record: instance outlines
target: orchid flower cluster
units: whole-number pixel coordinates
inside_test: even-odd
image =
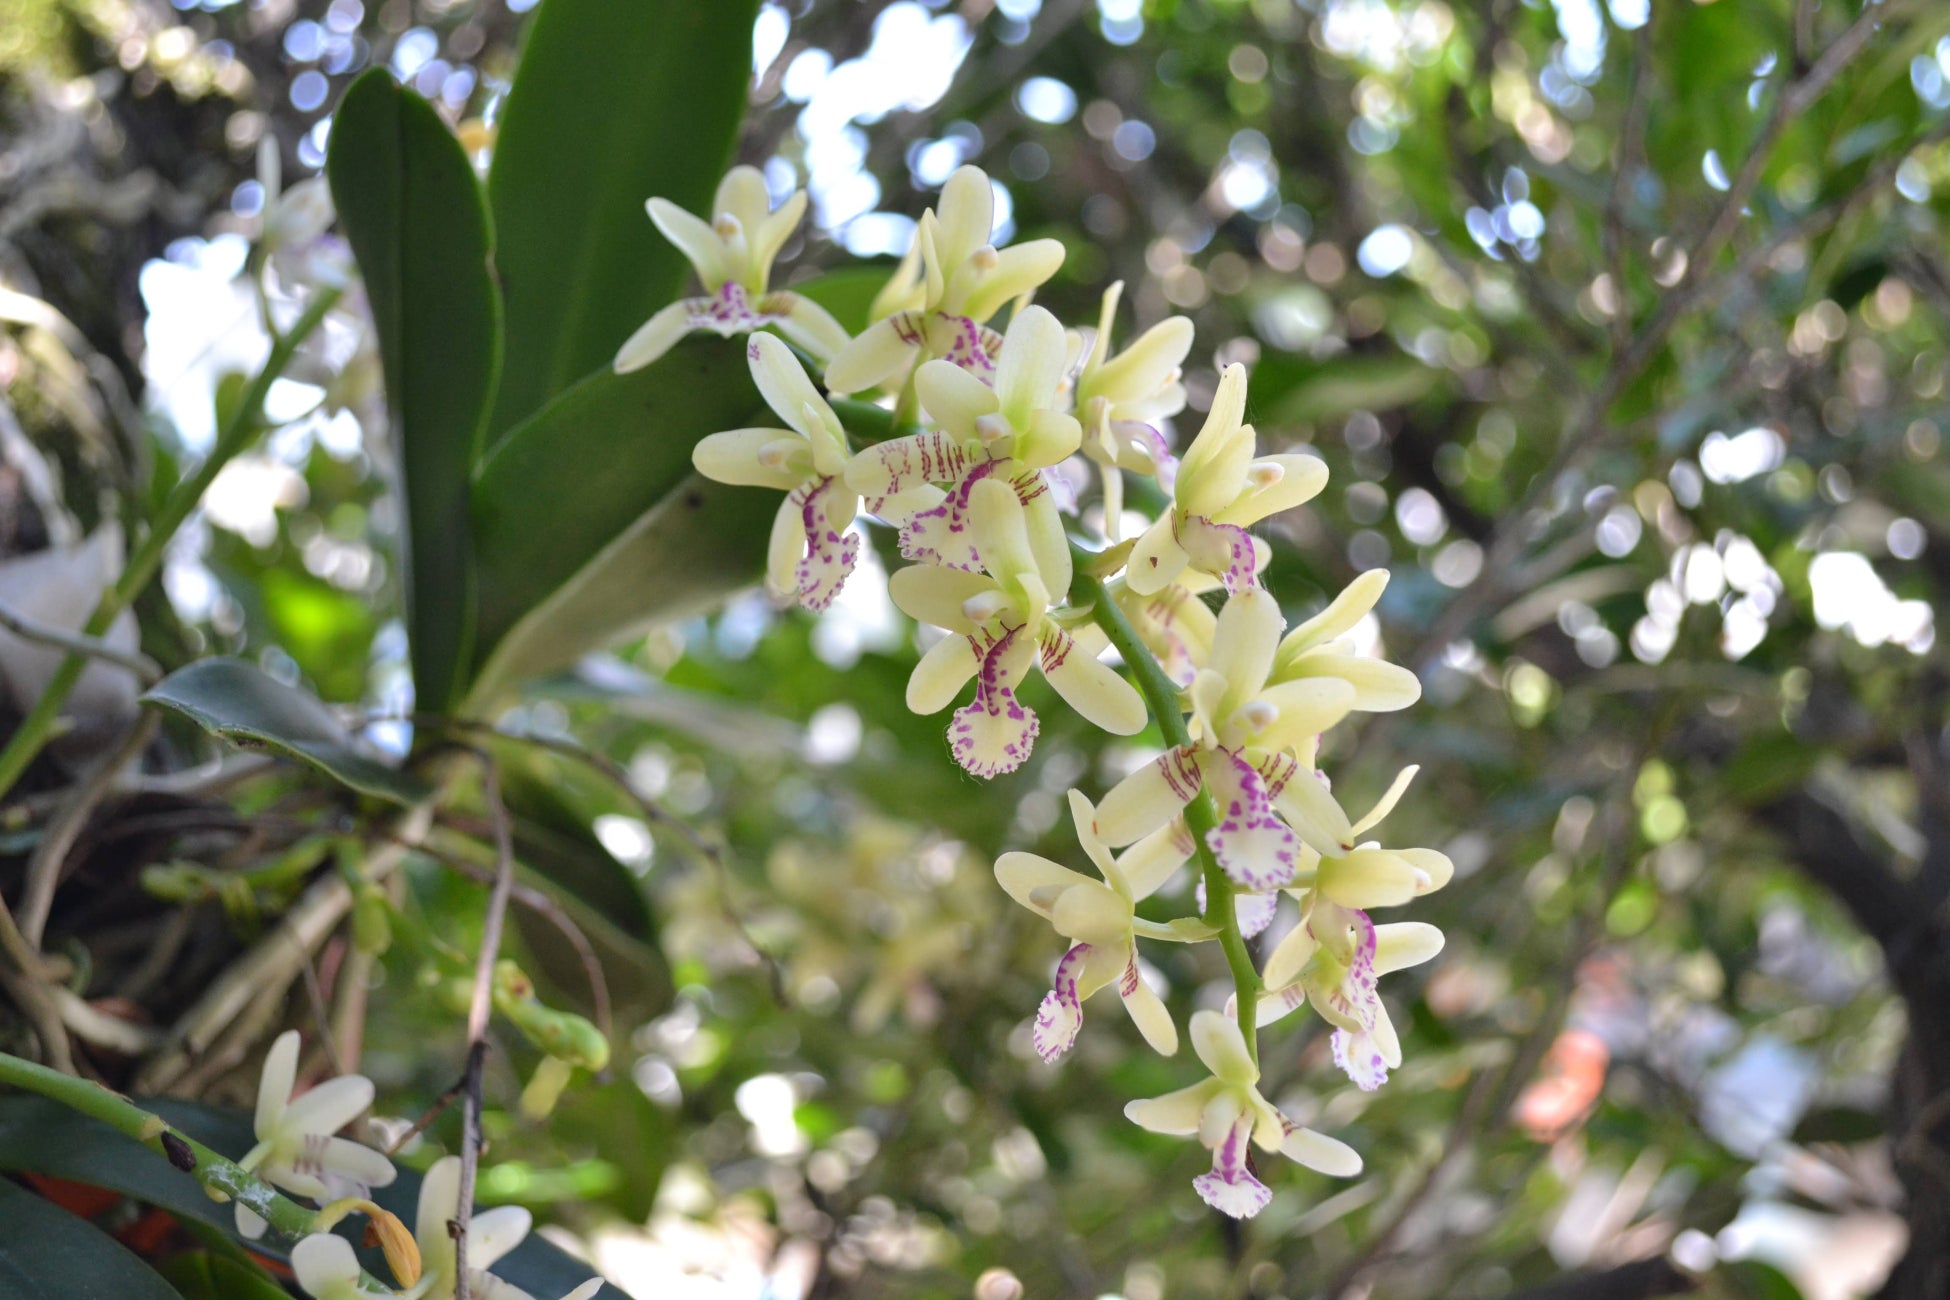
[[[408,1240],[402,1227],[367,1200],[371,1188],[392,1184],[396,1173],[386,1154],[335,1134],[371,1106],[375,1086],[363,1075],[346,1075],[327,1080],[294,1097],[300,1042],[297,1031],[286,1031],[272,1043],[261,1076],[253,1126],[257,1143],[238,1164],[275,1187],[328,1204],[319,1212],[320,1229],[298,1240],[290,1258],[297,1283],[316,1300],[364,1300],[397,1296],[415,1300],[450,1300],[457,1292],[457,1251],[449,1225],[458,1214],[461,1166],[459,1157],[443,1157],[428,1170],[421,1185],[414,1231]],[[469,1295],[484,1300],[532,1300],[528,1293],[485,1271],[525,1239],[532,1225],[530,1212],[518,1207],[499,1207],[473,1214],[468,1235]],[[353,1208],[372,1214],[400,1290],[389,1289],[364,1276],[350,1241],[322,1229]],[[262,1236],[268,1225],[240,1202],[235,1207],[238,1231],[248,1239]],[[593,1278],[561,1300],[591,1300],[602,1284]]]
[[[709,479],[785,492],[771,535],[765,585],[776,600],[825,611],[858,563],[863,519],[895,529],[906,566],[891,575],[888,594],[901,611],[942,633],[912,672],[906,703],[919,714],[940,712],[974,689],[947,726],[950,752],[966,772],[987,779],[1018,769],[1033,751],[1040,720],[1017,692],[1033,666],[1069,707],[1112,735],[1133,736],[1155,721],[1168,746],[1093,804],[1078,790],[1069,794],[1076,835],[1094,876],[1027,853],[1006,853],[995,867],[1000,885],[1069,942],[1032,1026],[1035,1050],[1054,1062],[1079,1038],[1085,999],[1113,984],[1147,1045],[1166,1056],[1178,1051],[1179,1030],[1141,962],[1140,943],[1221,942],[1238,986],[1232,1006],[1194,1013],[1189,1036],[1208,1077],[1174,1094],[1128,1105],[1128,1118],[1154,1132],[1198,1138],[1214,1162],[1193,1184],[1205,1201],[1236,1218],[1258,1213],[1272,1198],[1248,1159],[1253,1144],[1334,1176],[1359,1173],[1361,1158],[1344,1143],[1296,1124],[1262,1095],[1255,1031],[1309,1005],[1331,1025],[1333,1058],[1360,1089],[1379,1088],[1402,1051],[1376,985],[1381,974],[1433,958],[1443,938],[1431,925],[1370,919],[1446,884],[1453,866],[1433,848],[1385,847],[1374,833],[1413,779],[1410,767],[1366,814],[1350,817],[1317,767],[1321,734],[1352,713],[1402,710],[1420,697],[1413,673],[1356,651],[1353,633],[1383,594],[1385,571],[1365,572],[1320,613],[1292,629],[1261,582],[1271,551],[1248,529],[1319,494],[1328,479],[1324,461],[1306,454],[1260,454],[1241,365],[1225,367],[1201,430],[1178,458],[1158,424],[1187,406],[1181,370],[1194,339],[1188,319],[1165,319],[1116,352],[1110,343],[1120,288],[1107,293],[1094,331],[1068,330],[1032,297],[1064,261],[1053,239],[995,248],[990,179],[971,165],[955,172],[855,338],[804,295],[770,290],[771,264],[805,209],[802,193],[773,210],[758,172],[734,169],[705,218],[652,198],[649,215],[693,262],[709,294],[660,311],[622,347],[619,372],[648,365],[690,331],[747,335],[751,375],[780,424],[718,432],[697,444],[693,464]],[[1196,860],[1200,915],[1159,921],[1154,897]],[[1273,924],[1282,894],[1296,900],[1299,918],[1257,972],[1243,944]],[[1079,456],[1097,468],[1102,524],[1087,528],[1065,463]],[[1141,528],[1126,527],[1126,475],[1153,486],[1133,499],[1164,504]],[[1144,694],[1103,658],[1112,644]]]

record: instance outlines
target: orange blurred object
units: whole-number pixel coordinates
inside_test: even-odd
[[[1560,1034],[1545,1056],[1538,1075],[1519,1096],[1515,1109],[1516,1120],[1532,1139],[1541,1142],[1554,1141],[1576,1128],[1589,1114],[1602,1092],[1609,1063],[1609,1052],[1603,1041],[1587,1030],[1569,1029]]]

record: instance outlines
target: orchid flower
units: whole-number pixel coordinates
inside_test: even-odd
[[[242,1168],[287,1191],[322,1200],[355,1188],[361,1196],[367,1188],[389,1185],[396,1176],[391,1162],[377,1150],[333,1135],[370,1106],[375,1092],[372,1082],[363,1076],[347,1075],[328,1080],[293,1098],[300,1044],[296,1030],[281,1033],[267,1053],[260,1079],[254,1122],[257,1143],[239,1163]],[[238,1233],[254,1240],[267,1228],[264,1220],[240,1203],[235,1206]]]
[[[1385,712],[1407,708],[1420,698],[1421,686],[1413,671],[1373,657],[1354,653],[1347,634],[1373,609],[1390,579],[1387,569],[1369,569],[1358,576],[1323,611],[1297,626],[1281,640],[1273,665],[1273,679],[1282,683],[1312,678],[1338,678],[1355,688],[1354,711]]]
[[[1097,831],[1113,847],[1130,843],[1172,820],[1207,785],[1218,802],[1219,822],[1206,841],[1230,879],[1251,892],[1283,887],[1294,879],[1302,840],[1320,853],[1338,857],[1354,847],[1347,819],[1309,763],[1304,767],[1287,750],[1310,748],[1315,737],[1348,713],[1355,692],[1346,683],[1326,678],[1269,686],[1268,680],[1283,622],[1276,600],[1253,587],[1232,596],[1216,620],[1210,656],[1191,684],[1193,744],[1173,749],[1133,772],[1108,793],[1098,814]]]
[[[419,1195],[414,1233],[423,1263],[424,1300],[452,1300],[456,1290],[457,1268],[455,1242],[449,1226],[458,1216],[461,1158],[451,1155],[435,1162],[426,1172]],[[532,1225],[531,1211],[517,1206],[502,1206],[473,1213],[468,1230],[469,1295],[480,1300],[533,1300],[525,1291],[486,1272],[516,1247],[528,1234]],[[594,1286],[577,1289],[583,1296],[594,1294]]]
[[[302,1238],[292,1249],[290,1263],[297,1281],[306,1293],[318,1300],[369,1300],[373,1297],[390,1297],[398,1293],[386,1288],[376,1290],[367,1286],[351,1242],[330,1233],[313,1233]]]
[[[908,559],[974,572],[981,567],[966,520],[970,493],[978,483],[993,476],[1009,483],[1029,508],[1029,527],[1050,578],[1057,576],[1056,553],[1069,554],[1062,523],[1043,472],[1075,452],[1081,436],[1077,420],[1057,409],[1063,376],[1063,332],[1053,315],[1033,305],[1015,316],[1003,341],[993,388],[948,361],[926,361],[914,375],[920,402],[940,428],[867,447],[846,466],[847,483],[882,517],[900,524],[901,552]],[[1050,593],[1059,597],[1067,591],[1070,576],[1066,557]],[[935,484],[949,484],[944,494]]]
[[[982,572],[917,565],[900,570],[890,579],[889,594],[897,606],[911,617],[952,632],[924,655],[909,678],[907,706],[918,714],[933,714],[951,703],[971,677],[978,678],[974,701],[956,712],[949,731],[952,755],[964,769],[983,778],[1014,770],[1028,757],[1041,724],[1034,713],[1016,699],[1015,688],[1033,659],[1052,688],[1085,718],[1115,735],[1140,732],[1148,719],[1141,695],[1097,656],[1108,642],[1090,625],[1068,631],[1050,616],[1051,592],[1066,589],[1071,575],[1068,550],[1039,550],[1029,525],[1029,513],[1011,486],[987,477],[972,485],[966,519]]]
[[[1213,1077],[1157,1098],[1128,1102],[1124,1114],[1135,1123],[1151,1131],[1172,1136],[1196,1136],[1213,1154],[1213,1170],[1194,1179],[1194,1188],[1209,1205],[1235,1218],[1250,1218],[1270,1203],[1271,1191],[1255,1175],[1249,1163],[1248,1142],[1268,1152],[1279,1151],[1304,1166],[1338,1178],[1356,1176],[1363,1166],[1359,1154],[1345,1144],[1290,1120],[1262,1096],[1257,1086],[1260,1076],[1237,1022],[1215,1010],[1202,1010],[1192,1016],[1190,1034],[1195,1052]]]
[[[1079,843],[1102,875],[1101,882],[1029,852],[1009,852],[996,862],[996,878],[1015,901],[1046,919],[1073,945],[1057,963],[1053,989],[1041,1002],[1031,1039],[1043,1060],[1053,1062],[1073,1045],[1083,1023],[1082,1001],[1114,981],[1125,1007],[1148,1044],[1162,1055],[1174,1055],[1178,1044],[1177,1030],[1158,995],[1145,984],[1139,969],[1137,937],[1196,943],[1218,932],[1191,917],[1169,925],[1137,918],[1136,906],[1159,888],[1184,862],[1192,850],[1189,838],[1166,827],[1115,858],[1092,829],[1096,811],[1082,792],[1072,789],[1068,796]]]
[[[1334,1059],[1360,1089],[1372,1092],[1386,1081],[1388,1069],[1400,1067],[1402,1057],[1399,1039],[1377,990],[1379,976],[1428,961],[1441,951],[1445,939],[1438,928],[1417,921],[1375,925],[1364,911],[1343,907],[1316,893],[1309,897],[1305,918],[1277,946],[1265,965],[1264,990],[1257,1002],[1256,1023],[1265,1027],[1308,1002],[1335,1027],[1331,1042]]]
[[[1326,463],[1313,455],[1289,454],[1256,458],[1256,436],[1251,425],[1245,424],[1246,378],[1244,367],[1234,364],[1225,368],[1205,424],[1179,464],[1172,507],[1139,538],[1129,560],[1127,582],[1136,594],[1154,593],[1189,568],[1220,577],[1228,591],[1236,592],[1255,583],[1262,562],[1254,539],[1244,530],[1255,522],[1313,498],[1324,487],[1328,477]]]
[[[787,345],[770,334],[756,334],[747,344],[751,373],[759,391],[789,428],[747,428],[711,434],[693,449],[693,464],[707,478],[733,485],[777,488],[787,492],[771,532],[766,581],[769,592],[780,599],[795,597],[807,609],[818,612],[828,608],[857,562],[860,538],[851,528],[859,500],[842,477],[847,455],[846,434],[836,414],[818,392]]]
[[[1182,688],[1190,685],[1210,654],[1217,618],[1199,595],[1218,586],[1218,579],[1188,570],[1176,581],[1148,595],[1135,594],[1121,575],[1105,585],[1108,592],[1147,648],[1153,653],[1168,676]]]
[[[1349,827],[1349,836],[1356,846],[1336,858],[1314,858],[1310,850],[1304,850],[1295,883],[1308,884],[1328,899],[1346,908],[1360,909],[1400,905],[1444,887],[1454,876],[1453,862],[1447,855],[1430,848],[1385,849],[1376,841],[1361,839],[1390,814],[1420,769],[1413,765],[1402,769],[1375,805]]]
[[[620,348],[612,365],[621,374],[651,365],[687,334],[705,330],[726,338],[771,326],[821,361],[829,360],[849,341],[845,329],[820,305],[795,292],[767,290],[773,263],[800,220],[808,203],[804,191],[796,191],[775,211],[762,173],[748,165],[733,168],[718,185],[709,222],[662,198],[651,197],[645,206],[653,223],[690,261],[706,290],[705,296],[680,299],[655,313]]]
[[[995,375],[997,336],[985,324],[1007,303],[1038,288],[1060,268],[1065,254],[1060,240],[1036,239],[998,251],[989,241],[994,222],[994,194],[988,176],[976,166],[963,166],[948,178],[937,207],[924,213],[916,233],[917,255],[910,253],[875,303],[876,311],[890,311],[842,349],[827,368],[826,380],[833,393],[853,393],[877,387],[901,374],[917,357],[942,358],[986,381]]]
[[[1180,369],[1192,343],[1194,331],[1189,319],[1175,315],[1149,328],[1117,356],[1108,356],[1111,328],[1124,284],[1119,280],[1103,296],[1098,326],[1075,384],[1075,406],[1083,427],[1082,451],[1102,469],[1105,538],[1113,544],[1119,540],[1123,507],[1123,470],[1155,477],[1167,491],[1172,487],[1177,464],[1155,422],[1183,410],[1186,400]]]

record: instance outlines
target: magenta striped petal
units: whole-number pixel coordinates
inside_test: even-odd
[[[1046,995],[1039,1008],[1032,1032],[1032,1042],[1041,1059],[1052,1064],[1073,1046],[1083,1023],[1082,1004],[1077,982],[1092,951],[1091,945],[1079,943],[1066,952],[1057,964],[1052,990]]]
[[[1219,824],[1207,834],[1207,842],[1229,877],[1247,891],[1260,892],[1284,887],[1292,881],[1297,866],[1299,839],[1274,812],[1270,795],[1257,770],[1241,756],[1228,750],[1209,751],[1203,764],[1205,776],[1218,804]]]
[[[1192,568],[1220,577],[1228,593],[1235,593],[1252,586],[1257,581],[1257,555],[1251,537],[1244,528],[1234,525],[1214,523],[1201,516],[1187,516],[1176,531],[1178,542],[1190,557]]]
[[[1001,335],[966,317],[937,313],[929,325],[930,343],[935,354],[993,386],[995,378],[997,361],[1003,341]]]
[[[790,494],[801,511],[807,542],[807,553],[800,559],[796,572],[799,603],[813,613],[827,610],[857,563],[860,537],[849,529],[858,499],[833,476],[813,481]]]
[[[1355,932],[1353,955],[1340,986],[1325,993],[1322,1011],[1344,1022],[1331,1037],[1334,1060],[1362,1090],[1373,1091],[1387,1079],[1386,1063],[1371,1033],[1384,1013],[1379,997],[1375,958],[1378,940],[1374,924],[1363,911],[1335,909],[1329,915],[1346,914]],[[1359,1027],[1350,1031],[1349,1024]]]
[[[1254,1124],[1254,1112],[1247,1108],[1235,1121],[1225,1137],[1213,1151],[1213,1169],[1194,1179],[1193,1186],[1208,1205],[1234,1218],[1241,1219],[1253,1217],[1270,1203],[1271,1192],[1253,1173],[1249,1160],[1248,1143]]]
[[[939,505],[916,513],[901,525],[899,536],[902,555],[911,561],[973,572],[983,571],[968,514],[969,501],[975,485],[995,472],[996,461],[983,461],[972,466],[950,489]]]
[[[1028,758],[1039,730],[1039,718],[1018,700],[1013,689],[1036,647],[1016,629],[1011,629],[991,645],[982,658],[974,701],[956,712],[948,731],[952,754],[958,764],[973,775],[988,778],[1016,770]]]

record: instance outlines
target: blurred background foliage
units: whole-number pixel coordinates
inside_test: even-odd
[[[1312,507],[1271,523],[1273,587],[1293,619],[1370,566],[1395,571],[1373,637],[1426,682],[1421,706],[1344,729],[1333,764],[1354,807],[1409,761],[1424,765],[1401,838],[1445,848],[1459,880],[1425,905],[1450,938],[1443,958],[1390,986],[1409,1062],[1380,1094],[1355,1093],[1332,1071],[1317,1023],[1268,1036],[1275,1100],[1357,1145],[1368,1171],[1350,1184],[1284,1168],[1271,1210],[1244,1228],[1206,1212],[1186,1188],[1199,1152],[1129,1126],[1120,1106],[1185,1081],[1103,1013],[1059,1070],[1035,1060],[1026,1031],[1054,950],[989,877],[1004,848],[1074,858],[1062,792],[1098,793],[1143,754],[1053,708],[1028,766],[978,786],[948,762],[939,724],[902,708],[915,631],[863,580],[817,620],[741,595],[715,617],[548,680],[499,721],[505,730],[591,748],[627,773],[627,792],[558,748],[499,745],[532,908],[519,911],[519,958],[551,1003],[596,1015],[582,961],[551,916],[585,932],[607,975],[614,1067],[568,1084],[517,1033],[496,1039],[484,1199],[525,1202],[636,1294],[664,1296],[1725,1296],[1941,1296],[1950,1282],[1949,756],[1937,612],[1949,587],[1950,13],[1929,0],[801,0],[760,9],[742,158],[815,199],[787,278],[876,258],[887,272],[934,188],[965,161],[996,178],[1004,235],[1059,237],[1071,256],[1040,301],[1079,325],[1121,279],[1127,330],[1181,311],[1200,327],[1188,374],[1195,420],[1224,361],[1248,362],[1260,437],[1326,457],[1333,485]],[[262,352],[238,238],[264,202],[252,159],[270,132],[292,178],[319,168],[337,95],[366,66],[390,66],[487,151],[527,8],[488,0],[0,0],[0,547],[12,567],[49,548],[51,516],[131,521],[208,441],[215,376]],[[376,414],[355,388],[228,468],[141,617],[143,646],[164,664],[233,651],[369,717],[412,711],[390,544],[399,524]],[[62,898],[49,949],[145,977],[75,989],[141,1024],[168,1023],[327,854],[276,829],[319,800],[296,779],[260,789],[245,818],[160,788],[130,795],[82,845],[86,899]],[[462,973],[482,890],[464,812],[378,912],[392,935],[357,1036],[337,999],[338,1046],[377,1078],[386,1113],[414,1118],[449,1086],[465,1045],[442,986]],[[1229,990],[1215,952],[1157,954],[1179,1018]],[[205,893],[159,898],[141,870],[192,853],[216,868]],[[209,1067],[173,1085],[237,1101],[251,1071]],[[327,993],[359,945],[335,938],[318,963]],[[422,1166],[457,1139],[449,1116],[408,1157]],[[302,415],[321,389],[293,383],[280,400]],[[316,1024],[302,993],[277,1015]]]

